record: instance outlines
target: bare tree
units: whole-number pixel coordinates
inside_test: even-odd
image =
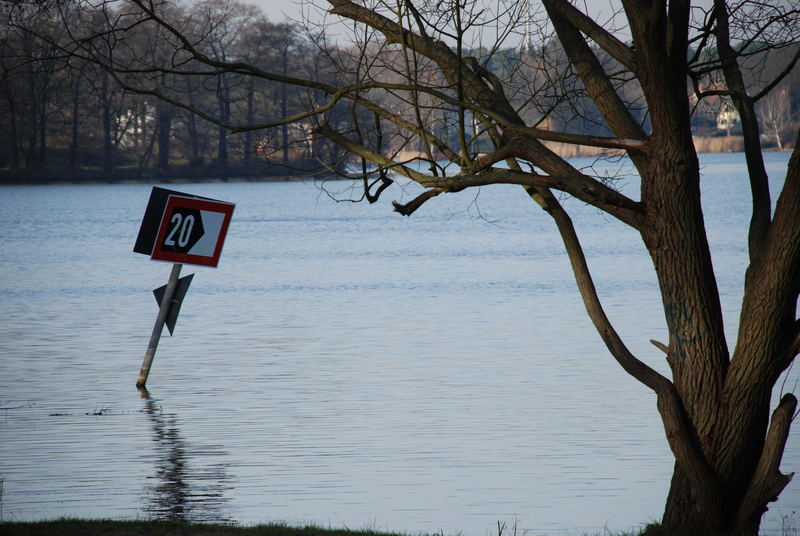
[[[53,25],[59,21],[50,11],[41,9],[34,5],[22,4],[14,10],[15,27],[7,23],[12,11],[6,6],[0,6],[0,23],[2,27],[2,60],[0,64],[0,84],[6,101],[11,127],[11,137],[12,167],[20,167],[20,155],[24,156],[24,165],[28,168],[40,168],[46,165],[48,133],[56,99],[58,95],[56,71],[64,67],[63,58],[57,51],[59,46],[53,42],[36,39],[36,33],[52,33]]]
[[[774,138],[778,150],[783,150],[783,138],[786,132],[790,129],[794,122],[795,113],[792,109],[791,101],[788,88],[783,87],[771,93],[763,99],[759,111],[759,118],[764,127],[766,134]]]
[[[216,57],[186,35],[160,4],[149,0],[131,0],[137,11],[126,26],[157,24],[175,50],[166,66],[148,68],[118,61],[112,54],[95,54],[92,36],[84,36],[70,52],[98,61],[117,76],[250,76],[307,89],[312,97],[305,112],[263,123],[243,124],[193,108],[191,103],[138,82],[139,88],[235,132],[313,122],[315,133],[371,164],[358,179],[369,201],[389,190],[391,172],[401,174],[426,188],[424,194],[395,208],[408,216],[436,195],[499,183],[517,184],[552,219],[563,240],[587,312],[618,366],[652,391],[676,465],[661,525],[676,534],[756,535],[763,514],[792,478],[778,470],[797,404],[796,396],[787,394],[771,409],[772,389],[800,351],[800,321],[796,312],[800,287],[800,148],[795,147],[781,191],[771,193],[759,143],[761,128],[755,106],[795,69],[800,53],[789,54],[784,66],[766,81],[747,80],[743,67],[759,48],[788,49],[800,36],[800,13],[795,4],[715,0],[708,11],[692,6],[689,0],[663,2],[624,0],[612,23],[600,24],[566,0],[542,0],[535,25],[558,43],[558,54],[531,56],[528,46],[504,71],[491,68],[511,39],[530,32],[531,22],[518,2],[378,0],[327,0],[330,13],[351,22],[354,49],[320,47],[338,69],[324,77],[265,69],[237,59]],[[700,171],[691,133],[692,104],[714,97],[729,98],[741,119],[753,209],[747,246],[749,253],[738,331],[732,347],[726,342],[721,306],[701,208]],[[559,199],[560,192],[574,197],[637,230],[651,258],[659,285],[669,340],[652,343],[665,354],[672,374],[665,376],[631,352],[605,313],[574,227]],[[605,180],[575,167],[548,147],[550,141],[625,152],[641,177],[639,198],[628,197]],[[598,128],[593,132],[560,129],[565,108]],[[349,103],[348,121],[341,114],[343,101]]]

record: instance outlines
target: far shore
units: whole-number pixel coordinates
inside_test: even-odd
[[[313,175],[282,175],[278,176],[237,174],[228,176],[186,176],[182,175],[170,176],[149,176],[132,177],[128,176],[120,177],[113,173],[103,176],[94,176],[61,174],[31,173],[7,176],[0,170],[0,185],[57,185],[100,184],[171,184],[204,183],[251,182],[283,182],[313,180],[320,177]]]
[[[232,168],[224,170],[216,170],[212,168],[194,169],[181,166],[176,166],[168,170],[163,170],[119,168],[109,172],[96,168],[85,168],[74,170],[58,168],[26,169],[13,170],[0,168],[0,184],[13,185],[90,184],[153,184],[157,183],[172,184],[205,182],[210,183],[237,182],[280,182],[310,180],[330,175],[314,171],[288,170],[265,170],[257,168]]]
[[[334,176],[330,173],[318,170],[306,171],[284,168],[280,169],[251,167],[216,170],[212,168],[190,168],[183,166],[176,166],[168,170],[118,168],[111,172],[106,172],[96,168],[86,168],[75,170],[59,168],[27,169],[0,169],[0,184],[13,185],[94,184],[153,184],[158,183],[171,184],[194,183],[251,182],[281,182],[329,179]],[[744,151],[744,141],[742,136],[729,136],[725,137],[693,137],[697,153],[735,153]],[[555,142],[545,142],[545,146],[563,158],[603,156],[623,154],[619,151],[610,151],[606,149]],[[401,151],[396,156],[399,162],[408,162],[427,159],[427,155],[418,151]],[[783,150],[793,150],[793,145],[789,144]],[[766,148],[766,151],[778,149]]]

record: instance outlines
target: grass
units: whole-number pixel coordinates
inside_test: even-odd
[[[410,536],[402,533],[386,533],[368,530],[326,529],[314,526],[296,527],[283,524],[269,524],[250,526],[242,526],[219,524],[198,524],[168,521],[126,521],[104,520],[57,519],[59,520],[28,522],[0,522],[0,533],[4,536],[48,536],[52,535],[67,536]]]
[[[203,536],[446,536],[443,532],[413,535],[408,533],[382,532],[369,529],[358,530],[342,529],[327,529],[312,525],[300,527],[277,523],[246,526],[222,524],[191,523],[172,521],[148,521],[92,520],[61,518],[63,519],[28,522],[8,522],[0,521],[0,535],[5,536]],[[498,532],[496,536],[519,536],[516,526],[510,528],[503,524],[498,523]],[[601,536],[635,536],[635,533],[615,533],[604,531]]]
[[[358,530],[321,528],[313,525],[301,527],[278,523],[249,526],[221,524],[192,523],[172,521],[156,521],[138,520],[132,521],[110,520],[92,520],[61,518],[62,519],[30,522],[12,522],[0,520],[0,535],[5,536],[210,536],[446,536],[442,533],[412,535],[407,533],[381,532],[369,529]],[[656,524],[649,524],[640,532],[627,532],[615,533],[605,530],[601,536],[669,536],[666,532]],[[784,516],[780,536],[797,536],[798,532],[794,522],[795,510],[790,515]],[[518,536],[516,522],[511,528],[498,522],[497,536]]]

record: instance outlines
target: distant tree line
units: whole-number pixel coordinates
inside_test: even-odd
[[[301,88],[257,76],[245,70],[194,65],[192,59],[176,57],[175,36],[155,24],[139,24],[135,9],[124,2],[95,4],[77,1],[0,2],[0,169],[12,173],[117,176],[267,173],[288,174],[347,159],[345,151],[313,135],[315,119],[302,120],[303,113],[320,105],[314,87]],[[365,63],[382,81],[402,83],[404,58],[398,49],[368,49],[327,44],[323,33],[316,34],[296,23],[270,21],[260,8],[235,1],[204,0],[169,4],[169,21],[203,54],[222,65],[238,61],[268,72],[330,84],[359,80]],[[498,50],[466,49],[465,61],[497,77],[526,123],[561,132],[606,136],[611,132],[556,38],[537,46],[525,40],[520,47]],[[687,81],[687,94],[694,106],[693,133],[704,136],[734,135],[742,131],[718,70]],[[763,146],[781,149],[792,144],[800,115],[800,71],[796,70],[759,103]],[[406,111],[411,122],[426,118],[412,117],[412,110],[426,110],[439,138],[454,143],[463,123],[472,123],[472,135],[463,142],[479,153],[492,143],[477,120],[454,109],[425,107],[423,94],[415,107],[388,91],[377,97],[384,106]],[[361,132],[365,110],[338,101],[327,114],[340,130],[375,137],[391,153],[394,148],[410,149],[404,133],[389,124]],[[751,43],[743,60],[749,85],[773,78],[795,53],[797,45],[778,47]],[[638,82],[620,77],[614,81],[634,118],[648,129],[648,114]],[[608,72],[618,71],[614,58],[596,48]],[[703,47],[709,65],[717,65],[716,51]],[[288,125],[282,120],[292,117],[301,118]],[[419,77],[437,76],[420,70]],[[438,149],[419,146],[421,152]]]
[[[269,169],[264,164],[281,167],[284,171],[313,159],[319,147],[313,147],[301,124],[232,134],[219,123],[263,124],[299,113],[308,105],[309,94],[279,83],[227,71],[214,72],[197,67],[197,76],[177,76],[153,71],[152,66],[166,67],[175,61],[173,44],[161,28],[154,25],[137,25],[131,7],[121,2],[112,9],[76,2],[0,2],[0,168],[15,170],[94,170],[107,174],[167,173],[171,171],[230,173]],[[171,8],[171,20],[210,57],[223,62],[239,60],[266,70],[325,76],[310,42],[293,23],[272,23],[260,9],[246,4],[216,0],[175,4]],[[128,70],[114,73],[91,59],[107,55],[127,64]],[[108,32],[104,45],[82,43],[76,28],[87,35]],[[199,115],[169,101],[187,101]],[[128,25],[123,41],[114,32]]]

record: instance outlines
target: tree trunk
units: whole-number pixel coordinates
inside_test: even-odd
[[[9,113],[10,123],[11,146],[10,149],[11,153],[10,164],[12,170],[18,170],[20,167],[20,144],[17,123],[17,113],[15,107],[12,102]]]
[[[203,163],[203,158],[200,153],[200,138],[198,130],[197,118],[196,114],[189,112],[184,112],[184,120],[189,138],[190,150],[190,158],[189,163],[190,167],[201,167]],[[185,82],[184,90],[188,96],[189,103],[192,108],[197,107],[196,98],[197,89],[188,78]]]
[[[78,165],[78,151],[79,143],[78,139],[79,131],[79,109],[80,99],[81,77],[76,75],[75,81],[72,87],[72,106],[71,129],[71,138],[69,156],[69,168],[73,170],[77,169]]]
[[[109,173],[113,171],[114,167],[113,150],[111,127],[111,116],[110,103],[108,99],[104,97],[102,111],[103,141],[103,150],[102,167],[104,171]]]
[[[29,169],[38,167],[37,162],[38,121],[40,117],[38,111],[39,101],[37,96],[36,83],[36,74],[32,63],[24,73],[26,83],[27,95],[27,105],[25,108],[26,116],[23,125],[27,139],[27,145],[24,150],[25,156],[25,166]],[[29,50],[30,57],[34,58],[33,51]]]
[[[44,97],[40,103],[39,112],[39,133],[38,154],[36,159],[37,167],[42,167],[46,164],[47,158],[47,101]]]
[[[38,100],[36,94],[36,89],[34,79],[34,74],[31,72],[26,73],[28,85],[28,96],[30,100],[27,109],[28,114],[27,121],[27,146],[25,150],[25,166],[30,169],[38,167],[36,159],[38,153],[37,149],[38,131],[38,121],[39,117],[38,108]]]
[[[217,97],[219,109],[220,119],[223,123],[227,123],[230,118],[230,91],[227,85],[227,80],[224,76],[220,76],[220,80],[217,92]],[[220,125],[217,130],[218,134],[217,168],[224,170],[228,168],[228,150],[227,129]]]
[[[199,137],[197,125],[197,119],[195,115],[191,113],[186,113],[186,124],[189,137],[191,155],[190,164],[191,167],[200,167],[203,161],[200,155],[199,144]]]
[[[761,252],[748,271],[736,349],[732,359],[728,357],[720,305],[705,233],[699,195],[699,170],[693,148],[673,132],[671,139],[655,140],[658,148],[644,171],[643,197],[648,207],[648,223],[641,232],[657,272],[670,338],[667,359],[672,371],[674,384],[682,404],[686,426],[690,432],[689,447],[697,461],[672,448],[677,460],[662,522],[669,534],[757,536],[763,512],[792,478],[779,472],[779,465],[797,399],[787,394],[769,419],[772,387],[791,360],[792,337],[797,331],[794,318],[796,303],[786,296],[796,295],[800,228],[800,155],[793,158],[783,195]],[[707,474],[697,474],[696,461]],[[658,120],[658,109],[652,115]]]
[[[246,103],[246,112],[247,124],[254,124],[254,96],[255,92],[254,79],[252,76],[249,81]],[[247,130],[244,135],[244,165],[250,168],[253,164],[253,147],[254,143],[253,132],[252,130]]]
[[[157,165],[158,169],[165,170],[169,170],[171,131],[172,113],[167,104],[160,104],[157,111],[157,128],[158,150],[158,160]]]
[[[685,454],[673,448],[676,458],[673,477],[662,523],[670,534],[721,534],[725,529],[731,508],[721,493],[723,489],[735,495],[741,495],[740,489],[729,489],[730,481],[715,473],[711,462],[718,446],[713,428],[720,417],[720,400],[728,358],[720,305],[705,233],[699,194],[699,167],[695,153],[688,140],[673,139],[657,143],[658,149],[644,172],[654,179],[643,182],[643,198],[647,203],[649,224],[642,234],[656,269],[669,336],[667,359],[672,371],[674,385],[683,407],[683,416],[689,435],[687,446],[709,475],[700,475]],[[752,466],[749,460],[742,460],[743,465]]]
[[[101,120],[102,124],[103,144],[103,148],[102,167],[105,172],[110,173],[114,170],[111,116],[111,98],[109,84],[109,75],[103,71],[101,82],[100,94],[102,106],[101,111],[102,115]]]
[[[140,157],[139,164],[140,171],[148,167],[158,135],[158,126],[156,125],[148,139],[146,146]],[[142,136],[144,136],[145,130],[147,123],[146,121],[142,120]]]
[[[285,167],[289,165],[289,140],[288,125],[284,124],[281,126],[282,138],[282,163]],[[288,115],[288,101],[286,84],[281,84],[281,119],[285,119]],[[288,70],[288,48],[284,48],[282,58],[282,74],[286,77]]]
[[[111,103],[104,99],[103,104],[103,171],[110,172],[114,171],[114,145],[111,141]]]
[[[217,168],[223,170],[227,169],[228,165],[228,154],[227,131],[224,127],[218,127],[218,141],[217,164]]]
[[[755,437],[755,441],[744,440],[747,453],[736,458],[748,473],[747,481],[741,478],[742,471],[725,472],[720,468],[715,468],[722,515],[717,523],[710,514],[718,505],[708,503],[700,498],[686,470],[679,460],[676,464],[662,523],[670,535],[692,535],[757,536],[762,515],[768,508],[768,503],[776,500],[793,475],[780,474],[779,467],[792,419],[797,406],[797,399],[793,394],[786,394],[773,413],[766,436],[761,435],[758,426],[750,426],[747,421],[728,419],[732,427],[742,432],[741,437]],[[731,444],[725,441],[718,441],[718,453],[729,451],[741,451],[740,445]],[[766,421],[768,415],[756,412],[756,419]]]
[[[51,62],[47,61],[43,62],[45,68],[42,77],[41,87],[38,100],[39,102],[38,110],[39,116],[39,137],[37,163],[39,167],[45,166],[47,162],[47,150],[48,112],[50,96],[50,83],[52,74],[51,67]]]

